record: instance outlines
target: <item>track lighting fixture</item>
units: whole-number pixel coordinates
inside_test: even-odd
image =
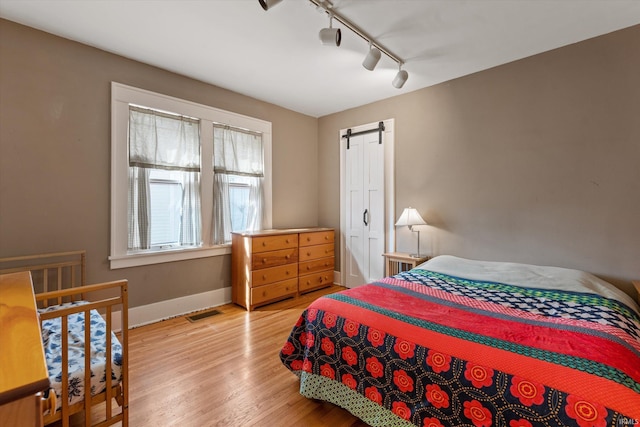
[[[401,69],[402,63],[399,63],[399,70],[394,79],[392,83],[394,87],[399,89],[403,87],[408,78],[408,72],[404,70]]]
[[[283,0],[259,0],[259,2],[262,8],[266,11],[272,7],[276,5],[282,1]]]
[[[365,69],[372,71],[374,70],[381,57],[381,53],[379,49],[373,46],[371,41],[369,45],[370,49],[365,58],[362,64]]]
[[[339,28],[335,29],[332,26],[333,17],[334,16],[330,15],[330,21],[329,28],[325,28],[321,29],[319,33],[319,37],[323,45],[334,46],[340,47],[341,41],[341,31]]]
[[[329,14],[330,22],[329,28],[322,29],[319,33],[319,38],[324,45],[336,46],[340,46],[341,42],[341,32],[340,28],[333,29],[332,22],[334,16],[341,24],[369,43],[369,50],[362,64],[364,68],[371,71],[375,69],[383,53],[398,64],[399,70],[392,82],[392,86],[399,89],[403,87],[408,78],[408,72],[401,69],[404,62],[401,58],[391,52],[373,38],[352,22],[337,12],[333,3],[331,0],[308,0],[319,10]],[[265,11],[281,2],[283,0],[259,0],[260,5]]]

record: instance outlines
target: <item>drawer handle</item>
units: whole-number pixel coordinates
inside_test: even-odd
[[[308,264],[306,268],[308,269],[306,270],[308,270],[312,269],[311,268]]]
[[[330,251],[327,249],[326,248],[325,253],[328,253]]]
[[[287,275],[290,275],[290,272],[288,270],[284,273]]]
[[[325,235],[324,239],[325,237],[325,240],[327,240],[329,239],[328,235]]]
[[[291,242],[290,241],[289,239],[286,239],[286,242],[287,244]]]
[[[329,266],[329,263],[327,262],[325,262],[324,266],[327,267]]]
[[[307,241],[310,242],[311,240],[311,238],[309,237],[307,237]]]
[[[266,246],[266,242],[262,242],[262,246],[265,247]]]
[[[265,258],[263,258],[262,261],[263,264],[267,262],[267,259]]]
[[[319,278],[320,283],[324,282],[323,281],[323,277],[321,275]]]
[[[311,256],[311,253],[309,252],[307,252],[307,256]]]
[[[266,280],[268,278],[266,277],[268,276],[264,275],[262,276],[263,280]]]
[[[289,260],[287,259],[290,259],[290,255],[286,255],[285,258],[285,259]]]

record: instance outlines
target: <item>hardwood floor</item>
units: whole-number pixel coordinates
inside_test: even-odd
[[[324,294],[344,289],[336,286],[260,308],[249,313],[237,306],[231,304],[216,308],[222,313],[191,323],[184,316],[131,330],[129,336],[130,358],[129,418],[131,427],[146,426],[160,427],[169,426],[303,426],[360,427],[366,425],[346,411],[333,405],[307,399],[299,394],[297,378],[281,364],[278,354],[289,333],[302,311],[311,301]]]

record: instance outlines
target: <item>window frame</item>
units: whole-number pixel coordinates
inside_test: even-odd
[[[213,185],[213,123],[219,123],[262,133],[264,156],[264,228],[271,228],[272,218],[272,157],[271,122],[266,121],[134,87],[112,81],[111,86],[111,235],[110,268],[115,269],[223,255],[231,253],[231,244],[213,245],[212,240]],[[201,165],[201,193],[202,245],[197,248],[173,248],[132,253],[127,250],[128,228],[128,125],[130,104],[141,105],[149,108],[172,112],[200,119]]]

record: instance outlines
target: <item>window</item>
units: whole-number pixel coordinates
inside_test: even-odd
[[[201,245],[200,178],[200,121],[194,118],[177,115],[137,106],[129,105],[128,160],[129,164],[128,217],[128,242],[127,249],[128,253],[152,250],[160,251],[172,248],[197,247]],[[172,240],[164,243],[159,234]]]
[[[179,176],[174,172],[159,170],[153,170],[150,174],[150,247],[164,249],[170,247],[176,247],[180,246],[180,230],[182,226],[182,213],[183,185]]]
[[[111,268],[118,268],[218,255],[229,253],[230,231],[271,227],[271,182],[269,178],[271,166],[271,123],[198,104],[118,84],[112,82],[112,121]]]
[[[229,187],[231,214],[231,227],[232,231],[240,231],[250,228],[249,219],[250,200],[251,188],[249,178],[240,176],[231,176],[229,182]]]

